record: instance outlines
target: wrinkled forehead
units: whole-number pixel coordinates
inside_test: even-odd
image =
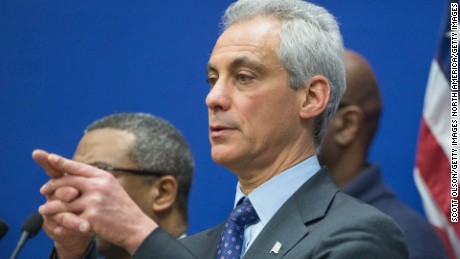
[[[236,61],[250,63],[278,63],[278,59],[276,54],[279,44],[279,38],[280,24],[278,20],[265,17],[258,17],[253,19],[237,23],[229,27],[218,39],[211,54],[208,67],[212,67],[217,66],[217,63],[224,61],[228,63]]]
[[[214,47],[213,52],[217,49],[229,47],[247,46],[262,47],[269,45],[276,48],[279,44],[279,34],[281,26],[280,21],[275,18],[262,16],[258,16],[249,20],[245,20],[234,24],[225,30],[218,39]]]

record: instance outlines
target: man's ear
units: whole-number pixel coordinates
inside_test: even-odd
[[[177,190],[178,186],[177,181],[173,176],[167,175],[161,177],[153,183],[154,187],[155,193],[153,200],[152,208],[154,213],[158,213],[163,212],[173,207],[176,200],[177,194]]]
[[[299,94],[300,94],[301,102],[302,106],[301,107],[300,114],[301,118],[307,119],[310,118],[315,117],[320,114],[325,110],[329,100],[330,92],[330,87],[328,79],[325,76],[318,75],[311,78],[309,82],[305,85],[301,87]]]
[[[364,114],[362,110],[356,105],[348,105],[338,110],[332,121],[331,119],[331,127],[334,127],[334,140],[338,146],[346,146],[350,144],[356,140],[362,130],[364,119]]]

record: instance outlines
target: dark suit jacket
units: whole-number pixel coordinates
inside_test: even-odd
[[[254,241],[246,253],[244,257],[249,259],[286,258],[298,259],[303,258],[393,258],[408,258],[408,252],[404,237],[398,226],[390,217],[367,205],[337,190],[326,169],[322,169],[310,179],[291,197],[285,203],[273,217]],[[179,243],[160,229],[155,230],[143,243],[136,253],[133,258],[169,258],[173,259],[192,258],[207,259],[215,258],[216,249],[224,223],[214,228],[183,239]],[[279,253],[269,253],[276,242],[282,243]]]
[[[440,238],[435,231],[432,225],[413,210],[399,201],[396,196],[382,180],[379,166],[375,165],[370,165],[364,170],[343,189],[344,192],[365,202],[375,207],[384,213],[392,217],[400,227],[405,235],[409,250],[410,258],[416,259],[427,258],[433,259],[436,258],[448,258],[446,251]]]

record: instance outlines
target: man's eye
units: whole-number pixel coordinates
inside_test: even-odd
[[[206,81],[211,87],[214,86],[217,80],[217,78],[213,77],[208,77],[206,80]]]
[[[252,77],[246,74],[237,74],[237,80],[238,82],[247,83],[252,79]]]

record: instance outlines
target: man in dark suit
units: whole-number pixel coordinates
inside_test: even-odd
[[[332,177],[340,188],[348,194],[361,200],[373,206],[392,217],[398,224],[405,235],[408,245],[410,258],[448,258],[443,245],[433,226],[420,216],[413,210],[399,201],[396,196],[383,181],[380,172],[380,167],[376,164],[372,164],[367,161],[368,151],[378,127],[382,104],[377,82],[371,67],[363,57],[354,51],[346,50],[344,54],[347,88],[338,111],[331,120],[319,157],[320,162],[331,170]]]
[[[335,111],[345,88],[342,41],[336,21],[325,9],[299,0],[240,0],[229,7],[223,18],[224,31],[215,44],[207,66],[207,74],[210,90],[206,100],[209,118],[209,135],[212,148],[211,153],[213,160],[236,174],[239,180],[235,197],[235,208],[226,223],[178,242],[172,238],[135,206],[106,172],[42,151],[34,151],[33,156],[52,178],[41,190],[48,200],[39,210],[48,220],[46,224],[59,237],[55,244],[59,257],[95,256],[86,244],[68,246],[67,235],[79,233],[89,239],[95,233],[126,249],[135,258],[356,258],[407,258],[407,249],[403,235],[394,220],[368,205],[364,204],[337,190],[326,169],[321,169],[316,156],[329,120]]]

